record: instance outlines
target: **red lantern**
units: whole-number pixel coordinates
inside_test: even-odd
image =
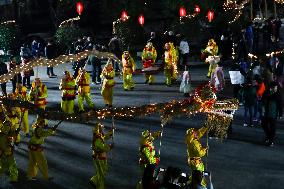
[[[124,22],[126,20],[128,16],[126,11],[123,11],[121,15],[121,18]]]
[[[186,9],[184,7],[180,7],[179,12],[180,17],[182,17],[186,16]]]
[[[214,18],[214,12],[210,10],[209,10],[207,14],[208,21],[211,22]]]
[[[76,5],[76,10],[79,15],[81,15],[82,11],[83,13],[83,8],[84,8],[82,3],[81,2],[77,2]]]
[[[138,17],[138,21],[141,26],[145,25],[144,24],[144,17],[145,16],[141,15]]]
[[[197,14],[201,13],[199,12],[201,11],[199,6],[197,5],[195,5],[194,12]]]

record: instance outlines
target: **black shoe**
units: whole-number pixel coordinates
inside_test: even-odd
[[[131,87],[130,90],[133,90],[134,88],[135,87]]]
[[[57,77],[57,75],[55,74],[50,74],[52,75],[50,76]]]
[[[149,83],[149,85],[153,85],[153,83]]]
[[[150,81],[148,80],[146,80],[145,83],[146,84]]]
[[[85,113],[85,111],[83,110],[79,110],[79,113]]]

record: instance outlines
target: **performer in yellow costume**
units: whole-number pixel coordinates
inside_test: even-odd
[[[143,68],[148,68],[154,66],[157,56],[157,52],[155,48],[151,42],[148,42],[143,50],[142,55]],[[154,75],[146,74],[145,75],[145,79],[146,79],[145,83],[152,84],[153,84],[154,80]]]
[[[195,170],[204,171],[204,165],[201,158],[206,155],[207,149],[207,147],[202,147],[201,143],[200,142],[201,137],[207,132],[207,128],[205,127],[203,127],[197,130],[193,128],[187,130],[186,137],[187,150],[188,158],[188,163],[191,169],[191,170]]]
[[[87,103],[89,107],[90,108],[94,108],[94,104],[92,101],[90,91],[90,77],[89,72],[88,74],[84,68],[82,68],[79,70],[79,74],[76,79],[76,84],[78,87],[78,101],[79,111],[82,112],[84,111],[84,101],[85,99]]]
[[[105,104],[108,107],[112,107],[113,99],[113,88],[115,85],[114,76],[115,78],[115,71],[114,71],[111,59],[109,59],[107,63],[103,69],[101,74],[102,82],[102,86],[101,93],[103,97]]]
[[[132,78],[132,74],[135,70],[136,65],[133,59],[129,53],[128,51],[124,51],[124,52],[122,56],[122,61],[123,71],[122,69],[123,75],[123,86],[124,90],[133,90],[134,88],[134,83]]]
[[[109,144],[111,145],[105,143],[106,140],[110,139],[113,134],[113,131],[109,131],[106,135],[103,131],[104,126],[101,124],[97,124],[95,128],[93,130],[93,143],[92,141],[93,158],[94,166],[96,171],[96,175],[95,175],[90,179],[90,183],[97,189],[104,189],[105,187],[105,179],[108,169],[107,156],[107,152],[108,152],[113,148],[113,144]]]
[[[165,45],[164,62],[164,73],[166,78],[166,82],[165,82],[167,86],[171,86],[172,82],[172,80],[176,80],[177,78],[177,57],[175,49],[172,43],[166,43]]]
[[[18,130],[20,130],[20,118],[21,114],[20,111],[21,111],[19,107],[7,107],[7,114],[6,118],[8,122],[9,121],[11,127],[11,131],[16,132]],[[21,140],[20,136],[19,131],[17,135],[16,135],[11,138],[15,144],[16,145],[18,145],[20,142],[20,138]],[[12,95],[13,94],[9,94],[10,98]]]
[[[29,93],[30,101],[33,101],[35,105],[39,108],[44,110],[46,106],[47,102],[46,99],[48,96],[48,94],[46,85],[41,82],[40,78],[35,78],[34,83],[33,81],[31,89]]]
[[[18,135],[19,131],[20,130],[12,130],[11,127],[12,127],[11,122],[6,119],[2,124],[1,122],[0,135],[0,175],[4,174],[5,172],[9,172],[10,182],[17,182],[18,180],[18,171],[16,163],[14,156],[14,143],[13,138],[14,138]]]
[[[30,180],[34,179],[37,175],[38,167],[41,172],[45,180],[49,180],[53,178],[48,176],[48,168],[47,161],[43,152],[44,148],[43,147],[44,139],[49,136],[54,135],[55,131],[55,128],[48,128],[46,124],[45,125],[45,120],[40,117],[39,117],[33,126],[34,130],[33,130],[31,138],[28,144],[29,152],[29,162],[27,174],[28,180]]]
[[[59,87],[60,90],[62,90],[61,98],[62,96],[61,104],[61,108],[63,112],[69,114],[73,114],[74,112],[74,101],[76,97],[76,87],[75,80],[72,76],[68,71],[65,71],[64,74],[65,75],[61,80]]]
[[[202,52],[206,53],[208,56],[209,57],[205,60],[210,64],[209,67],[207,77],[211,78],[211,75],[214,71],[217,66],[217,64],[215,62],[217,61],[213,60],[215,61],[211,60],[216,58],[213,57],[217,56],[218,52],[218,47],[215,41],[213,40],[215,39],[210,39],[208,42],[206,49]]]
[[[28,109],[22,108],[20,108],[21,112],[21,117],[20,121],[21,123],[22,129],[26,136],[30,135],[29,134],[29,130],[28,113]],[[23,101],[28,101],[29,98],[27,94],[27,88],[21,84],[19,82],[16,87],[15,93],[14,95],[16,99]]]

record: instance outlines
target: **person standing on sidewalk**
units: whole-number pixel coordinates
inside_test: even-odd
[[[44,50],[45,54],[45,57],[48,59],[52,59],[56,58],[57,53],[56,51],[56,47],[53,43],[52,41],[48,41],[48,43]],[[47,73],[48,77],[53,78],[51,77],[55,77],[58,76],[54,74],[53,67],[49,67],[48,65],[47,69]]]
[[[4,62],[0,61],[0,76],[7,74],[8,72],[7,66]],[[2,82],[4,83],[1,83],[1,87],[2,93],[3,96],[7,96],[6,86],[6,82]]]
[[[273,81],[274,82],[271,82],[268,91],[267,89],[263,95],[262,104],[264,111],[261,125],[264,131],[266,136],[265,143],[273,148],[274,144],[275,137],[276,131],[276,122],[277,118],[281,119],[283,114],[282,101],[282,97],[280,92],[278,88],[277,82]]]
[[[244,116],[244,120],[245,122],[243,126],[246,127],[249,125],[249,126],[253,126],[253,110],[256,103],[256,90],[255,86],[252,85],[252,81],[250,81],[248,80],[245,85],[243,91],[244,109],[245,109]],[[248,117],[249,115],[249,119]]]
[[[101,65],[101,61],[98,57],[93,54],[91,54],[88,56],[87,63],[88,65],[92,65],[92,82],[95,84],[99,84],[101,83],[101,79],[100,77],[102,70]],[[94,45],[93,50],[97,50],[95,46]]]

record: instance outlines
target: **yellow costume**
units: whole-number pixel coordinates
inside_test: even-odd
[[[122,61],[123,71],[122,69],[123,75],[123,86],[124,90],[132,90],[134,87],[134,83],[132,78],[132,74],[134,71],[136,66],[134,61],[132,57],[131,56],[128,51],[125,51],[122,56]]]
[[[19,121],[21,121],[22,131],[27,135],[29,134],[29,130],[28,113],[28,109],[23,108],[19,108],[21,109],[21,119],[23,119]],[[28,101],[29,98],[27,94],[27,88],[24,86],[18,83],[16,89],[15,94],[15,98],[22,101]]]
[[[20,114],[21,116],[20,111],[21,111],[20,108],[16,107],[11,107],[6,110],[8,110],[8,114],[6,118],[9,122],[11,127],[11,131],[15,132],[20,129]],[[20,136],[19,131],[17,135],[16,133],[16,135],[12,137],[13,141],[15,144],[19,144],[20,142]]]
[[[164,68],[164,72],[166,79],[166,84],[167,86],[171,86],[172,82],[172,80],[176,80],[177,78],[177,60],[178,62],[176,51],[172,43],[166,43],[165,45],[164,62],[165,63]]]
[[[213,40],[215,39],[210,39],[208,42],[206,49],[204,51],[207,55],[212,56],[217,56],[218,52],[218,47],[215,41]],[[211,64],[211,61],[210,63],[208,71],[207,77],[211,77],[211,75],[214,71],[217,66],[217,64],[214,64],[214,60]]]
[[[202,147],[200,142],[200,138],[207,132],[207,128],[205,127],[199,128],[201,129],[196,130],[193,128],[187,130],[186,139],[187,149],[188,159],[188,163],[192,170],[195,170],[204,171],[204,165],[201,158],[206,155],[207,149],[207,148]]]
[[[85,72],[87,71],[83,69],[80,69],[79,74],[76,79],[76,84],[78,87],[78,101],[79,111],[84,111],[84,101],[85,99],[87,103],[89,107],[90,108],[94,108],[94,104],[92,101],[90,91],[90,77],[89,73]]]
[[[30,89],[29,96],[31,101],[33,101],[36,106],[41,109],[45,109],[47,103],[46,99],[48,95],[47,91],[47,87],[40,81],[40,78],[35,78],[35,80],[32,84],[31,91]]]
[[[47,161],[43,152],[43,147],[44,139],[49,136],[53,135],[55,133],[55,129],[51,128],[47,128],[47,125],[45,125],[45,120],[39,117],[33,126],[34,130],[33,130],[31,138],[28,145],[29,151],[29,162],[27,174],[28,179],[30,180],[37,176],[38,167],[42,174],[44,179],[48,180],[50,179],[48,175],[48,168]]]
[[[11,123],[7,120],[5,120],[2,124],[1,122],[0,135],[0,173],[1,175],[6,172],[8,171],[9,173],[10,181],[13,182],[17,182],[18,180],[18,171],[16,163],[14,156],[14,143],[13,138],[17,136],[19,132],[19,130],[15,130],[17,131],[11,129]]]
[[[61,79],[60,85],[59,88],[61,91],[62,89],[62,93],[61,97],[62,97],[61,103],[61,107],[62,111],[68,114],[70,114],[74,113],[74,101],[76,97],[76,87],[74,78],[71,75],[68,71],[64,71],[65,77]]]
[[[105,177],[107,173],[108,169],[107,156],[107,152],[109,152],[113,146],[114,145],[109,145],[104,142],[109,139],[110,139],[113,134],[112,130],[106,134],[103,133],[103,125],[99,124],[97,124],[95,128],[93,130],[93,143],[92,141],[93,158],[94,166],[96,171],[96,175],[95,175],[90,179],[91,185],[95,185],[96,189],[104,189],[105,187]]]
[[[154,66],[157,56],[157,52],[155,48],[151,42],[148,42],[146,46],[143,50],[142,55],[143,68],[148,68]],[[146,83],[153,84],[154,80],[154,75],[145,74]]]
[[[115,72],[113,68],[113,66],[111,60],[108,60],[107,64],[105,66],[102,71],[101,75],[102,81],[102,86],[101,93],[103,97],[104,101],[107,107],[108,106],[112,106],[113,100],[113,88],[115,85],[114,76],[115,78]]]

